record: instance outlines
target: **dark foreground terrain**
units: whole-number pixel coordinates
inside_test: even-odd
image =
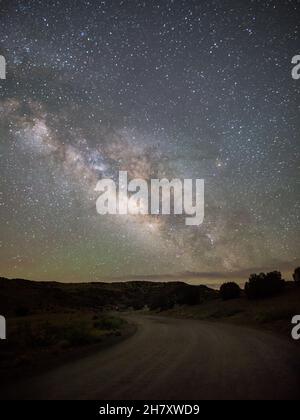
[[[162,306],[167,308],[175,304],[195,304],[217,298],[218,293],[204,286],[191,286],[178,282],[165,283],[155,282],[99,283],[73,284],[65,284],[53,282],[35,282],[18,279],[11,279],[0,278],[0,314],[6,318],[7,340],[0,341],[0,388],[6,387],[8,383],[14,383],[18,378],[31,376],[36,373],[40,373],[48,369],[62,364],[66,361],[80,358],[88,352],[96,351],[102,348],[124,339],[134,332],[135,326],[127,323],[117,314],[126,310],[132,311],[147,308],[161,310]],[[112,309],[116,315],[111,315]]]
[[[128,319],[138,324],[138,332],[127,340],[112,347],[34,378],[21,381],[1,392],[1,399],[177,399],[300,399],[300,367],[299,352],[296,345],[271,334],[241,327],[191,320],[176,320],[168,318],[136,315]]]
[[[7,318],[7,340],[0,340],[0,399],[177,399],[300,399],[300,341],[293,342],[291,338],[292,317],[300,313],[300,287],[295,283],[287,282],[281,292],[264,299],[248,299],[244,291],[235,299],[223,301],[221,293],[203,286],[191,286],[179,282],[163,283],[149,282],[70,284],[32,282],[23,280],[0,279],[0,314]]]

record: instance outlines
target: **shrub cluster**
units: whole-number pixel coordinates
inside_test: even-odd
[[[252,274],[249,280],[245,285],[245,292],[246,296],[250,299],[260,299],[269,297],[280,293],[284,290],[286,283],[282,276],[281,272],[276,271],[268,273]],[[241,295],[241,290],[239,286],[233,282],[222,284],[220,291],[220,294],[223,300],[228,300],[237,298]],[[297,267],[294,272],[293,277],[296,284],[300,286],[300,267]]]
[[[254,274],[250,276],[249,282],[247,282],[245,286],[245,290],[246,296],[250,299],[255,299],[266,298],[280,293],[284,290],[285,282],[282,278],[281,272],[274,271],[266,274],[262,273],[258,275]]]
[[[241,293],[241,289],[240,289],[239,285],[233,282],[229,282],[222,285],[220,291],[221,296],[224,301],[235,299],[239,298]]]

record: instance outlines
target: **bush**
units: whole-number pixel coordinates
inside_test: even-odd
[[[175,303],[173,298],[167,295],[156,295],[152,297],[149,307],[151,311],[152,309],[153,311],[157,310],[162,311],[171,309],[174,307]]]
[[[180,305],[185,305],[194,306],[199,304],[200,302],[200,294],[198,288],[195,286],[187,286],[185,285],[182,289],[178,291],[178,295],[175,302]]]
[[[89,327],[84,323],[80,323],[82,324],[72,325],[68,326],[64,331],[63,337],[67,342],[69,346],[74,347],[78,347],[95,343],[95,342],[100,341],[100,337],[97,337]]]
[[[15,309],[15,315],[18,317],[26,317],[30,315],[30,310],[26,307],[20,306]]]
[[[104,316],[104,317],[94,323],[94,328],[101,330],[105,330],[109,331],[113,330],[113,331],[121,329],[125,322],[123,319],[111,316]]]
[[[294,279],[297,284],[300,285],[300,267],[296,268],[298,269],[295,269],[293,276]]]
[[[45,322],[36,329],[31,329],[29,338],[32,347],[49,347],[53,345],[57,342],[57,338],[58,332],[56,327],[52,325],[48,322]]]
[[[144,304],[139,302],[134,301],[132,304],[133,309],[136,311],[138,311],[144,309]]]
[[[223,300],[225,301],[239,298],[241,293],[241,290],[237,283],[231,282],[230,282],[222,285],[220,289],[220,293]]]
[[[280,293],[284,290],[285,282],[282,278],[281,273],[276,271],[267,274],[263,273],[259,274],[260,275],[254,274],[250,276],[249,282],[245,286],[245,293],[249,299],[255,299],[266,298]]]

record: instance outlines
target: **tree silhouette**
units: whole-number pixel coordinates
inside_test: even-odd
[[[237,283],[232,282],[228,282],[223,284],[220,289],[220,293],[223,300],[225,301],[233,299],[236,299],[240,297],[241,290]]]
[[[268,274],[262,273],[258,275],[256,274],[251,275],[249,281],[245,286],[245,292],[248,298],[251,299],[268,298],[266,297],[272,296],[279,293],[283,291],[285,285],[285,281],[283,280],[280,272],[275,271]]]
[[[293,276],[294,279],[297,284],[300,284],[300,267],[299,267],[295,269]]]

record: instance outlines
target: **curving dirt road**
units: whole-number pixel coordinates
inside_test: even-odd
[[[270,334],[234,326],[188,320],[178,320],[166,318],[141,316],[130,318],[138,324],[138,331],[133,337],[111,348],[56,369],[42,376],[19,383],[7,391],[7,396],[1,395],[7,399],[94,399],[98,400],[105,399],[133,400],[146,399],[198,400],[213,399],[300,399],[300,377],[299,348],[292,344]]]

